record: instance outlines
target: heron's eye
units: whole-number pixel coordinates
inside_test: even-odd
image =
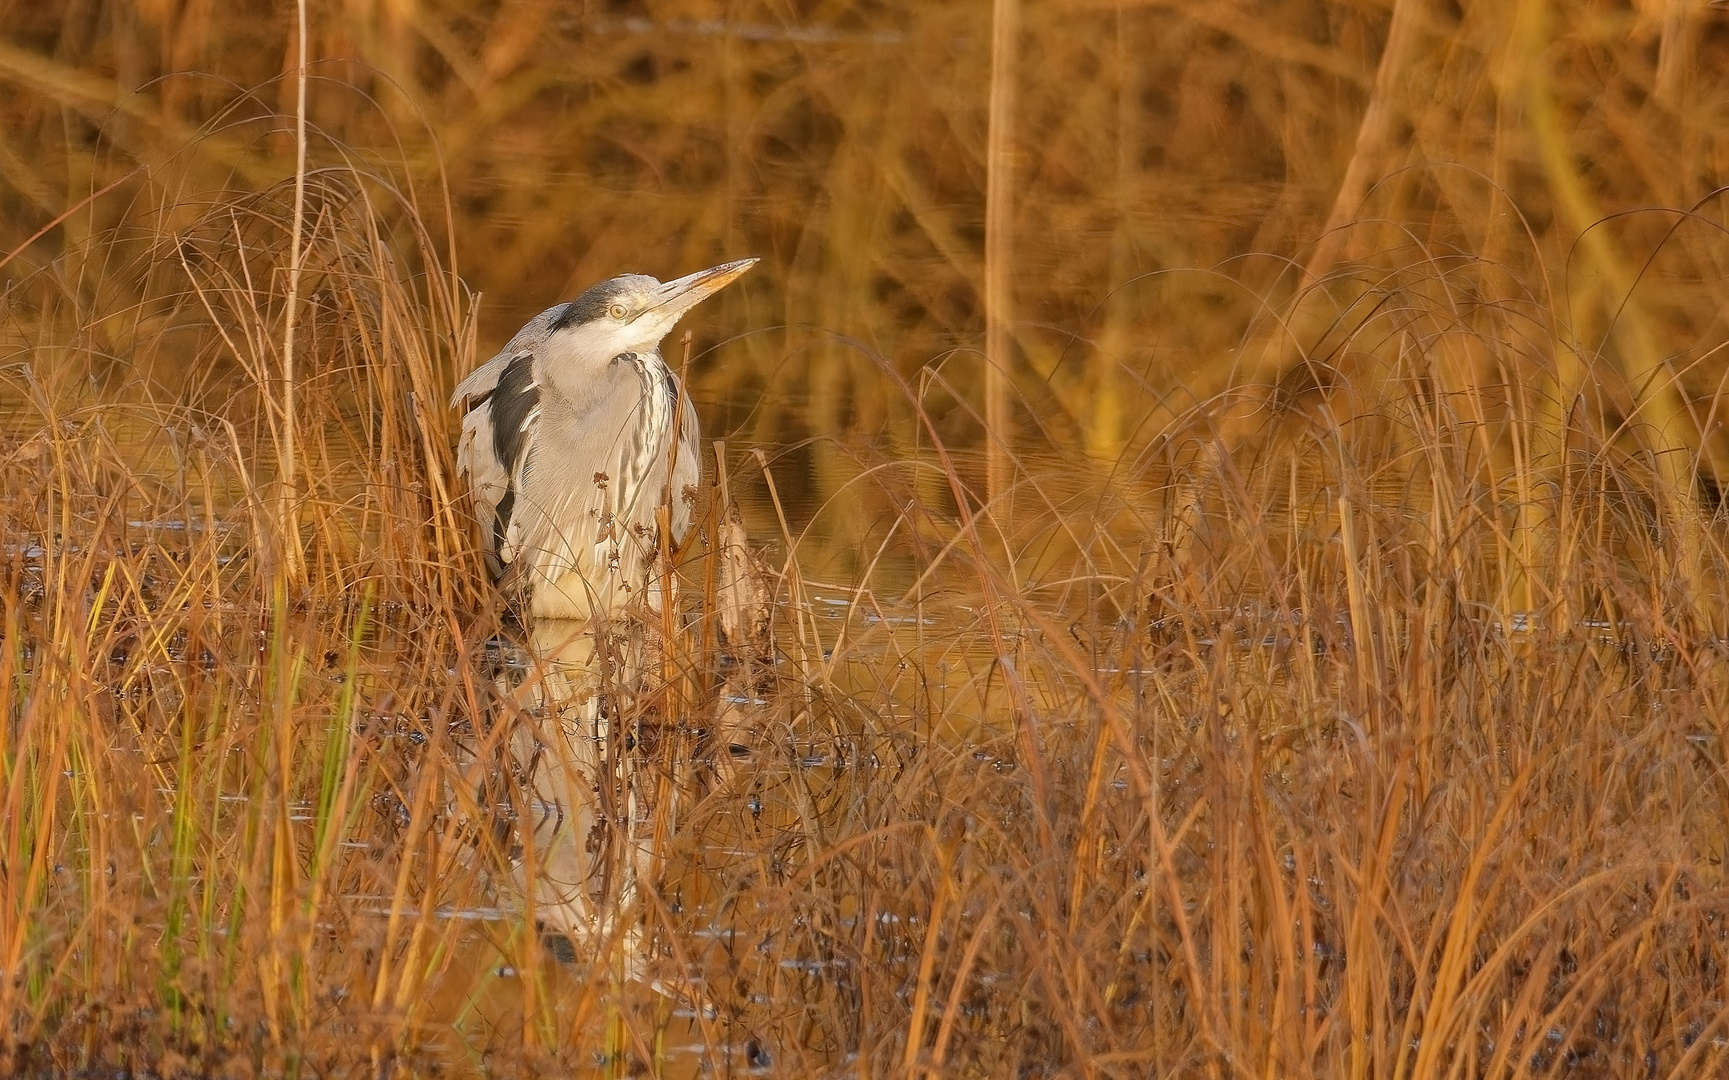
[[[622,303],[614,302],[608,309],[608,315],[615,320],[623,320],[627,313],[626,307]]]

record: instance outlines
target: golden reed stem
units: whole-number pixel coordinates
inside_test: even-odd
[[[279,523],[282,539],[282,570],[290,582],[299,581],[302,561],[299,542],[296,452],[295,392],[296,388],[295,340],[303,257],[303,231],[307,162],[306,118],[307,104],[307,48],[308,24],[306,0],[297,0],[298,50],[296,77],[296,165],[288,288],[286,298],[282,366],[281,418],[282,428],[279,469],[280,489]]]
[[[1020,0],[994,0],[987,150],[986,225],[984,263],[984,300],[986,331],[985,414],[987,461],[987,498],[994,501],[1006,491],[1008,477],[1008,453],[1012,431],[1009,396],[1010,335],[1009,326],[1012,315],[1012,193],[1014,137],[1015,77],[1020,21]]]

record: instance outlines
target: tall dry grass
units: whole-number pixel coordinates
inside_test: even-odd
[[[282,17],[185,5],[8,11],[7,250],[0,444],[1,687],[0,1006],[7,1071],[213,1074],[692,1072],[898,1076],[1700,1076],[1723,1071],[1729,1037],[1724,968],[1724,536],[1717,486],[1722,216],[1708,177],[1721,152],[1710,106],[1724,40],[1713,8],[1448,9],[1401,0],[1390,8],[1022,5],[1014,260],[1017,429],[1006,495],[984,496],[980,340],[989,20],[977,9],[656,10],[311,8],[313,69],[304,214],[295,215],[292,81],[236,93],[293,64]],[[446,387],[523,314],[620,265],[683,268],[752,249],[778,264],[774,287],[717,306],[705,327],[777,326],[697,356],[698,395],[778,588],[772,657],[724,657],[713,624],[715,520],[684,563],[690,621],[659,685],[623,718],[642,782],[680,790],[641,913],[665,996],[621,986],[604,959],[542,938],[505,885],[523,810],[490,752],[530,717],[499,691],[501,631],[450,476]],[[770,380],[809,396],[807,409],[753,407]],[[292,318],[298,388],[288,417],[278,385]]]

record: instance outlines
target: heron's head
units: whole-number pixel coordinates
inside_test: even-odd
[[[759,260],[750,258],[723,264],[665,283],[647,275],[625,274],[597,284],[572,301],[548,311],[546,346],[550,354],[594,362],[605,362],[625,352],[652,353],[685,313],[744,273]]]

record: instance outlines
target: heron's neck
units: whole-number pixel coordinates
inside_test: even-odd
[[[656,432],[670,432],[672,411],[676,404],[678,389],[677,381],[657,349],[648,351],[628,353],[620,358],[629,357],[628,363],[635,369],[641,381],[642,407],[646,430]]]
[[[616,357],[614,363],[625,366],[635,371],[640,381],[643,394],[647,397],[666,394],[668,387],[675,384],[674,377],[658,350],[653,350],[625,352]]]

